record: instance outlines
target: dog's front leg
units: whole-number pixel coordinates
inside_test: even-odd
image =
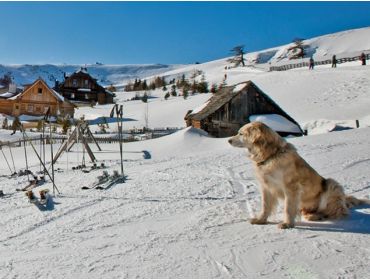
[[[281,229],[293,228],[294,226],[295,217],[296,217],[298,210],[298,192],[295,190],[286,190],[285,195],[284,216],[284,221],[277,226]]]
[[[265,224],[267,223],[267,219],[270,215],[274,209],[277,203],[277,198],[270,193],[266,187],[262,188],[262,206],[261,213],[256,218],[252,218],[250,221],[251,224]]]

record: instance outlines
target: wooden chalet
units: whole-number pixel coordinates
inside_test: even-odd
[[[0,99],[0,113],[2,113],[13,116],[27,115],[34,116],[41,116],[45,114],[46,110],[50,107],[52,116],[68,116],[73,117],[75,106],[54,90],[49,87],[42,79],[38,79],[32,84],[25,87],[24,91],[13,97],[6,99]]]
[[[54,89],[59,92],[62,96],[75,103],[89,103],[108,104],[113,103],[114,94],[103,87],[97,83],[97,79],[95,79],[87,72],[87,68],[81,68],[80,70],[74,73],[70,76],[65,75],[65,79],[63,83],[56,82]]]
[[[233,86],[226,87],[212,96],[204,106],[194,112],[190,110],[184,118],[188,126],[192,126],[206,131],[210,134],[216,137],[228,137],[237,134],[238,130],[244,125],[250,122],[250,117],[257,115],[278,115],[287,120],[287,122],[292,123],[298,127],[295,132],[281,131],[277,131],[281,136],[292,135],[303,135],[303,131],[299,126],[297,122],[286,113],[268,96],[253,83],[249,81]]]

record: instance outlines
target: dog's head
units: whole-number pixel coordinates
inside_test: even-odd
[[[251,159],[257,162],[260,162],[265,160],[280,149],[284,148],[287,144],[284,139],[266,125],[261,122],[252,122],[245,125],[239,130],[238,134],[230,138],[228,141],[232,146],[236,147],[247,148],[251,155]]]

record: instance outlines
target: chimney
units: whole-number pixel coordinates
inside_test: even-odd
[[[17,87],[15,83],[10,83],[9,86],[9,91],[8,89],[9,93],[15,94],[17,89]]]

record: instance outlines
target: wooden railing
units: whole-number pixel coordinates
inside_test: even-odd
[[[306,61],[302,61],[302,62],[277,66],[273,66],[269,67],[270,71],[284,71],[297,68],[308,67],[310,62]],[[358,55],[359,56],[350,57],[338,58],[337,60],[337,64],[354,61],[360,61],[360,56]],[[314,65],[323,65],[330,64],[332,63],[332,59],[325,59],[327,60],[315,61],[314,60]],[[369,60],[370,58],[370,53],[366,54],[365,55],[367,60]]]
[[[140,135],[147,134],[149,139],[157,138],[171,134],[181,129],[176,127],[170,127],[166,128],[144,129],[124,130],[122,134],[126,135],[122,142],[132,142],[141,140]],[[32,136],[25,140],[21,139],[13,141],[7,141],[1,142],[0,146],[6,146],[19,147],[25,145],[29,145],[31,141],[34,145],[39,145],[43,142],[42,134],[39,136]],[[105,134],[96,134],[95,140],[99,143],[107,144],[119,142],[119,136],[101,136]],[[67,135],[53,135],[52,140],[53,144],[60,144],[64,142],[68,137]],[[50,138],[48,134],[45,138],[45,143],[50,145]],[[89,143],[93,143],[93,139],[87,138]]]

